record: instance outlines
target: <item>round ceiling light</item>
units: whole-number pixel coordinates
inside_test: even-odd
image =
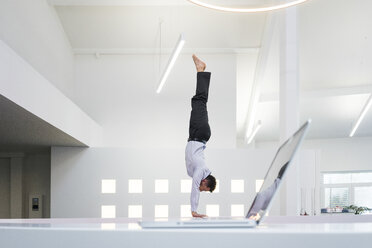
[[[197,5],[208,8],[216,10],[231,12],[247,13],[252,12],[262,12],[276,10],[285,8],[290,7],[307,1],[309,0],[291,0],[285,3],[271,4],[273,5],[266,6],[246,8],[236,8],[228,7],[217,5],[207,3],[203,0],[204,1],[194,0],[187,0],[190,2]]]

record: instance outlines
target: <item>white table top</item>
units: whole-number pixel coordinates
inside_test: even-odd
[[[296,219],[308,222],[313,219],[290,218],[291,223],[279,223],[278,219],[273,218],[267,222],[255,228],[198,228],[176,229],[141,229],[135,220],[123,218],[111,219],[50,219],[28,220],[0,220],[0,233],[1,247],[67,247],[71,248],[78,247],[87,247],[91,248],[98,247],[182,247],[206,246],[217,247],[246,247],[250,246],[261,247],[327,247],[350,247],[354,248],[367,247],[372,247],[372,223],[368,217],[364,223],[361,218],[356,218],[357,223],[349,222],[335,223],[297,223],[291,222]],[[282,220],[289,218],[278,218]]]

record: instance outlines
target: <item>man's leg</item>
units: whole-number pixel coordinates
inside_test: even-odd
[[[193,56],[194,61],[198,71],[197,75],[197,79],[196,94],[191,100],[192,109],[191,113],[189,131],[189,140],[193,140],[207,142],[211,136],[211,132],[208,120],[207,104],[208,98],[209,87],[211,72],[204,72],[205,64],[195,56]]]

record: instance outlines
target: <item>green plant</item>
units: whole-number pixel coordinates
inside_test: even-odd
[[[363,212],[372,210],[372,209],[368,208],[369,207],[364,207],[360,206],[350,205],[351,206],[346,206],[342,208],[354,211],[355,215],[358,215],[363,213]]]

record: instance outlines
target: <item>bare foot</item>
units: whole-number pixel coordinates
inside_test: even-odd
[[[205,68],[206,68],[206,64],[201,60],[194,54],[193,53],[192,57],[197,70],[197,72],[204,72]]]

